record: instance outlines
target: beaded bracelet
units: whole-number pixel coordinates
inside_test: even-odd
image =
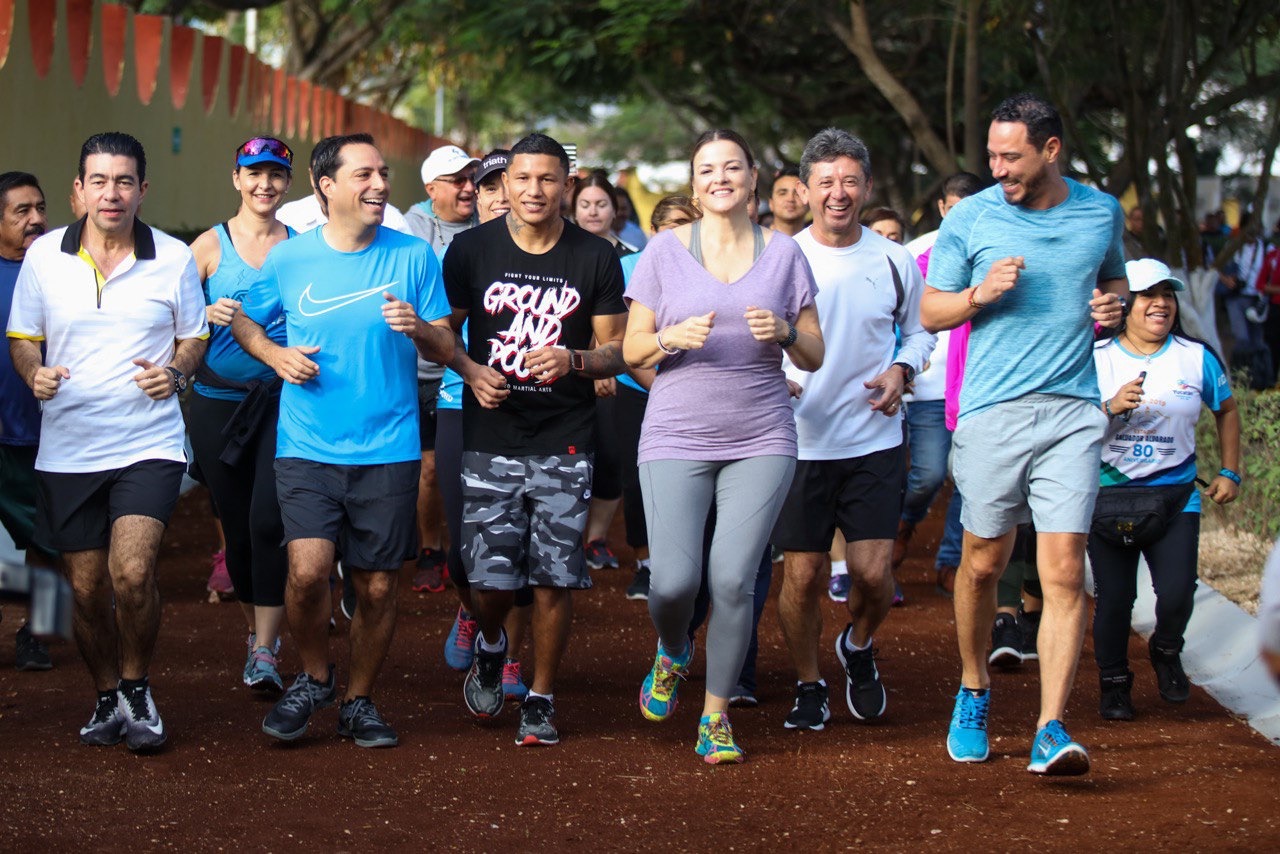
[[[970,287],[967,291],[968,295],[968,305],[973,308],[980,310],[986,307],[987,303],[981,303],[976,300],[975,296],[977,288],[975,287]]]
[[[792,324],[788,323],[788,334],[783,340],[779,342],[780,346],[785,349],[790,347],[795,344],[798,337],[798,329]]]
[[[1242,480],[1241,476],[1234,471],[1224,467],[1220,470],[1219,475],[1233,481],[1236,485],[1240,485]]]

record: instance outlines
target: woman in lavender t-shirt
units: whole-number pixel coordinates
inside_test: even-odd
[[[713,608],[707,634],[706,691],[696,750],[709,763],[740,762],[744,754],[734,741],[726,710],[746,653],[751,630],[754,577],[760,555],[790,485],[797,450],[795,426],[781,363],[784,348],[794,364],[811,372],[821,365],[824,350],[814,301],[816,286],[804,255],[788,236],[763,231],[749,220],[748,207],[758,177],[750,149],[737,133],[722,130],[706,132],[694,145],[691,185],[704,218],[655,237],[643,253],[626,295],[631,308],[623,355],[633,368],[659,368],[646,411],[638,456],[651,548],[650,614],[660,637],[654,663],[640,690],[640,708],[646,719],[663,720],[676,708],[676,688],[693,656],[687,631],[701,579],[703,527],[713,501],[718,515],[707,568]]]

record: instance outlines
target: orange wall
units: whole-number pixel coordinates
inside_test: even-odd
[[[135,16],[125,8],[95,0],[0,0],[0,114],[5,128],[0,133],[0,171],[23,170],[38,175],[48,197],[51,224],[65,224],[71,216],[67,201],[82,142],[96,131],[121,130],[138,137],[147,151],[149,190],[142,215],[149,222],[166,229],[197,230],[229,217],[238,202],[230,180],[235,146],[251,136],[265,134],[282,138],[297,152],[292,199],[308,193],[305,167],[313,142],[328,133],[362,131],[374,133],[392,170],[392,202],[403,208],[425,197],[417,172],[422,159],[431,148],[445,142],[396,120],[284,75],[219,38],[207,37],[157,16]],[[231,70],[236,52],[243,54],[236,109],[232,111]],[[115,95],[109,92],[106,66],[120,70]],[[148,55],[154,60],[155,75],[147,75]],[[7,58],[3,55],[6,32],[9,40]],[[155,80],[148,96],[146,80]]]

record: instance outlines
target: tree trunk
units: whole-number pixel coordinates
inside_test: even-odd
[[[964,110],[964,168],[972,173],[981,174],[985,171],[981,166],[985,161],[983,154],[983,129],[979,113],[980,93],[979,89],[980,61],[978,45],[978,31],[982,0],[968,0],[965,39]]]

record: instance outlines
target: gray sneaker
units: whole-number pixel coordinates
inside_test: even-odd
[[[468,709],[477,717],[486,718],[495,716],[502,710],[504,702],[503,677],[506,644],[504,635],[504,651],[492,653],[484,651],[480,646],[478,633],[473,661],[464,680],[463,688],[464,700]]]
[[[264,719],[261,729],[267,734],[282,740],[291,741],[304,735],[308,727],[310,717],[315,711],[332,705],[336,699],[333,664],[329,666],[327,683],[321,683],[311,678],[305,671],[300,674]]]
[[[382,718],[371,699],[367,697],[358,697],[341,704],[339,712],[338,734],[342,737],[353,739],[357,746],[368,748],[394,747],[398,745],[398,735]]]
[[[122,683],[118,691],[118,710],[125,720],[124,738],[128,749],[137,752],[153,751],[162,748],[167,739],[167,734],[150,692],[149,685],[144,681],[141,685],[127,689]]]
[[[559,743],[558,731],[555,726],[555,714],[553,704],[544,697],[531,695],[524,700],[520,708],[520,721],[515,741],[518,746],[552,745]]]
[[[119,707],[118,691],[99,693],[94,713],[90,720],[79,732],[81,743],[92,746],[111,746],[119,743],[123,738],[126,726],[126,719]]]

